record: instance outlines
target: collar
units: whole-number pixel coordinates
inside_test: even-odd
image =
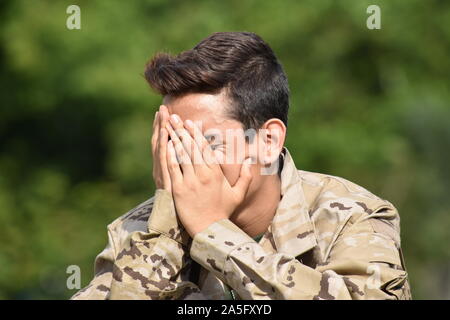
[[[283,167],[280,174],[281,184],[281,194],[282,198],[278,206],[271,225],[271,229],[277,252],[282,252],[296,257],[301,254],[311,249],[317,245],[317,241],[314,230],[314,227],[308,212],[308,206],[305,199],[301,178],[293,160],[288,150],[284,147],[281,154]]]

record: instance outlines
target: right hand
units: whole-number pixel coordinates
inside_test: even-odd
[[[155,118],[153,124],[153,132],[151,142],[152,147],[153,165],[153,178],[157,189],[164,189],[171,193],[171,182],[169,173],[167,165],[167,160],[166,153],[169,136],[168,132],[166,128],[166,124],[169,120],[169,113],[167,108],[165,105],[161,105],[158,112],[155,114]]]

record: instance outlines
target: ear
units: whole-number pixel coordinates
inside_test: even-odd
[[[273,118],[266,121],[261,128],[260,132],[262,140],[264,141],[264,147],[262,151],[262,159],[264,164],[270,166],[278,161],[281,152],[284,145],[286,134],[286,126],[281,120],[276,118]]]

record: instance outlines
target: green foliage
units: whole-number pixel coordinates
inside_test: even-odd
[[[448,2],[411,0],[379,1],[255,1],[99,1],[4,0],[0,4],[0,222],[3,227],[0,236],[0,298],[69,298],[74,292],[66,288],[66,266],[73,264],[81,265],[83,286],[93,277],[93,260],[106,244],[106,224],[151,196],[154,190],[151,174],[150,139],[152,118],[162,99],[149,90],[142,76],[145,64],[154,53],[161,50],[176,53],[191,48],[212,32],[243,30],[258,33],[273,47],[288,75],[292,94],[287,145],[301,169],[342,176],[359,184],[395,204],[402,217],[402,244],[410,277],[414,298],[450,298],[449,279],[450,261],[450,198],[447,194],[450,189],[450,124],[449,91],[450,7]],[[382,30],[368,30],[366,7],[378,3],[382,12]],[[81,6],[82,30],[68,30],[66,9],[71,3]]]

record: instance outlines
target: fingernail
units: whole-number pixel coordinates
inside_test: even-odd
[[[178,124],[180,122],[179,118],[176,114],[172,114],[174,115],[171,115],[171,121],[172,119],[174,123]]]
[[[188,119],[188,120],[185,121],[185,123],[188,127],[192,128],[193,126],[193,122],[192,121]]]

